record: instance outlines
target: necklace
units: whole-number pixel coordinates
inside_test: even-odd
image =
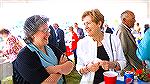
[[[102,46],[102,42],[100,41],[98,42],[97,43],[98,47],[101,46]]]

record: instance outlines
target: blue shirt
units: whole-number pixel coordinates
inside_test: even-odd
[[[150,62],[150,48],[149,50],[150,46],[150,29],[148,29],[147,32],[145,32],[144,36],[140,43],[139,42],[138,49],[136,51],[137,56],[142,60],[146,60],[146,61]],[[150,63],[147,63],[148,67],[149,69],[150,67]]]
[[[34,45],[31,43],[26,46],[32,51],[35,51],[38,55],[40,59],[42,64],[45,68],[49,66],[53,66],[58,65],[58,61],[57,58],[54,53],[50,47],[46,45],[47,46],[44,46],[46,51],[48,55],[47,55],[40,50]],[[63,79],[61,78],[58,82],[58,84],[62,84],[63,83]]]

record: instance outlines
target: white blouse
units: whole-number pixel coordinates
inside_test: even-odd
[[[79,71],[83,66],[84,66],[93,61],[97,59],[97,41],[95,41],[90,37],[88,36],[80,40],[79,41],[77,45],[77,63],[76,68],[79,73]],[[104,33],[104,40],[103,38],[102,43],[110,59],[110,61],[113,61],[113,59],[114,58],[114,61],[117,61],[120,64],[121,70],[124,69],[125,65],[126,67],[126,62],[122,48],[120,41],[120,40],[117,36],[112,34],[111,36],[111,40],[113,52],[114,57],[112,56],[112,53],[110,41],[110,34],[108,33]],[[92,84],[93,82],[95,73],[94,72],[90,72],[88,73],[83,75],[81,80],[80,84]]]

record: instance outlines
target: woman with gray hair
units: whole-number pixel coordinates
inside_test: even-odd
[[[40,16],[41,15],[35,15],[30,17],[26,20],[24,25],[25,39],[24,39],[27,45],[20,51],[17,58],[13,63],[13,76],[14,84],[42,84],[48,83],[57,84],[61,84],[63,83],[62,74],[67,74],[71,72],[74,66],[74,64],[70,61],[67,58],[64,54],[60,56],[60,60],[58,60],[58,59],[53,51],[53,49],[48,46],[47,47],[48,42],[48,38],[50,35],[48,26],[47,21],[48,23],[48,18]]]

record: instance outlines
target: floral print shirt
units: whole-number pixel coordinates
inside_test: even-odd
[[[12,35],[8,35],[7,39],[8,40],[4,41],[4,45],[5,45],[3,50],[2,51],[4,57],[8,57],[7,58],[5,61],[9,62],[13,62],[17,57],[17,55],[22,47],[23,47],[20,41],[19,40],[19,39]]]

